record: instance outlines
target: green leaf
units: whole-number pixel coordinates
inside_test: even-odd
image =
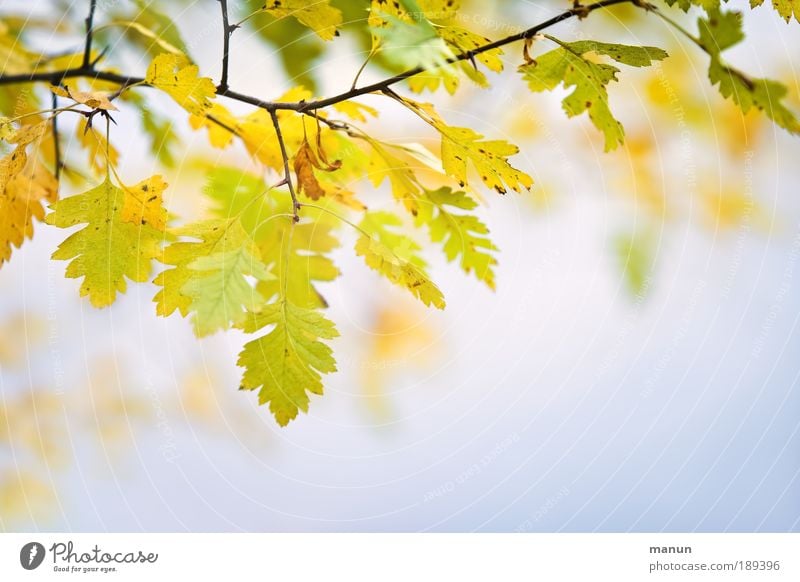
[[[611,81],[615,81],[619,69],[613,66],[588,59],[585,55],[591,53],[607,56],[620,63],[637,67],[649,66],[654,60],[660,60],[669,56],[660,48],[631,46],[588,41],[565,43],[547,36],[562,46],[537,58],[534,62],[521,66],[520,71],[532,91],[537,92],[552,90],[562,83],[565,88],[575,88],[563,101],[563,107],[569,118],[587,111],[592,122],[605,136],[605,151],[611,151],[624,142],[624,130],[621,124],[613,115],[610,108],[607,86]]]
[[[258,248],[242,227],[238,219],[234,219],[227,224],[221,222],[217,223],[225,233],[213,246],[213,252],[207,255],[196,256],[186,267],[193,272],[179,291],[190,298],[189,311],[193,313],[193,321],[195,332],[200,338],[243,321],[247,311],[256,311],[265,303],[265,299],[253,286],[247,277],[260,281],[267,281],[275,279],[261,259]],[[196,232],[195,236],[205,241],[208,233]]]
[[[402,225],[401,220],[393,214],[385,212],[371,212],[366,214],[359,227],[364,233],[358,238],[355,248],[356,254],[363,257],[367,265],[396,285],[405,288],[426,305],[444,309],[445,305],[444,297],[436,285],[430,280],[425,272],[425,263],[419,255],[420,247],[409,238],[393,230]]]
[[[173,123],[169,118],[160,115],[150,106],[142,95],[134,91],[129,91],[123,94],[121,98],[133,104],[140,111],[142,128],[149,138],[150,142],[150,151],[164,166],[171,168],[175,166],[175,150],[180,144],[180,139],[173,127]]]
[[[166,247],[159,259],[163,264],[172,267],[163,271],[154,279],[154,284],[161,287],[155,298],[157,314],[165,317],[178,310],[184,317],[188,315],[192,300],[190,296],[183,293],[182,288],[198,274],[188,266],[198,257],[206,256],[214,252],[220,240],[225,236],[227,221],[213,220],[194,224],[171,231],[176,237],[185,236],[197,239],[193,241],[175,241]]]
[[[133,192],[141,191],[154,180],[159,177],[155,177],[130,188],[122,189],[111,183],[109,179],[89,191],[60,200],[51,206],[53,212],[46,217],[46,223],[62,228],[68,228],[82,224],[86,226],[63,241],[53,255],[52,259],[71,260],[66,271],[67,278],[84,278],[80,290],[81,296],[87,296],[95,307],[104,307],[112,304],[118,292],[126,292],[126,278],[136,282],[145,282],[149,277],[152,259],[160,255],[160,244],[164,238],[164,233],[145,220],[146,212],[129,211],[137,206],[139,201]]]
[[[419,210],[416,220],[418,226],[427,224],[432,242],[441,243],[448,261],[458,260],[462,269],[467,273],[472,273],[491,288],[495,289],[495,277],[494,268],[498,261],[492,253],[499,249],[488,239],[489,229],[477,217],[460,212],[453,212],[452,209],[469,211],[477,208],[477,203],[464,192],[454,192],[450,188],[444,187],[434,191],[426,190],[419,203]]]
[[[723,51],[741,42],[745,37],[742,27],[742,13],[733,11],[724,12],[712,11],[707,18],[699,18],[698,25],[700,42],[706,52],[713,56],[717,56]]]
[[[732,99],[746,115],[752,108],[763,111],[774,123],[794,134],[800,134],[800,123],[794,113],[787,108],[783,102],[788,92],[785,85],[769,79],[753,78],[726,64],[721,57],[721,52],[739,43],[744,39],[741,14],[733,12],[710,11],[707,17],[698,19],[699,41],[710,56],[709,77],[712,85],[717,85],[723,97]]]
[[[238,366],[245,368],[241,385],[244,390],[259,390],[259,404],[269,404],[269,408],[281,426],[285,426],[296,417],[299,411],[308,412],[309,393],[320,395],[324,392],[320,374],[336,372],[336,364],[330,347],[321,340],[328,340],[339,336],[335,326],[317,310],[300,307],[287,300],[281,300],[266,307],[258,313],[250,315],[242,327],[246,333],[253,333],[270,326],[271,330],[263,336],[246,344],[238,359]]]
[[[668,6],[672,6],[676,5],[685,12],[689,10],[693,6],[697,6],[707,11],[717,9],[720,7],[720,0],[665,0]]]
[[[308,208],[303,223],[294,224],[290,195],[284,190],[275,190],[268,192],[269,188],[261,178],[234,168],[218,168],[210,171],[207,192],[217,203],[213,211],[215,215],[224,218],[237,214],[257,197],[261,197],[259,202],[250,206],[247,212],[242,214],[242,223],[259,248],[262,259],[277,279],[259,282],[257,289],[268,301],[281,295],[283,289],[295,305],[308,308],[323,307],[328,304],[317,287],[319,283],[333,281],[341,273],[327,255],[340,245],[334,234],[334,223],[320,218],[311,219],[313,212]]]
[[[373,50],[380,46],[379,56],[394,71],[406,70],[419,67],[425,71],[408,79],[409,86],[412,91],[419,93],[425,90],[435,91],[442,86],[451,94],[455,93],[460,83],[459,72],[481,87],[488,87],[486,76],[473,65],[479,61],[495,72],[500,72],[503,68],[501,57],[503,51],[499,48],[476,55],[473,61],[448,62],[458,55],[475,49],[489,43],[489,39],[463,28],[447,24],[433,26],[432,21],[449,21],[458,13],[459,2],[451,0],[430,0],[419,2],[412,0],[372,0],[368,22],[373,36]]]
[[[314,216],[313,209],[307,207],[302,223],[294,223],[289,192],[269,189],[260,177],[235,168],[215,167],[209,173],[205,193],[215,202],[211,212],[219,218],[208,224],[227,224],[233,220],[242,227],[235,240],[245,239],[246,252],[235,258],[238,264],[250,267],[242,274],[258,281],[254,290],[233,268],[233,275],[238,278],[240,291],[235,292],[233,316],[226,314],[224,319],[231,319],[248,334],[266,329],[266,334],[246,344],[239,358],[239,365],[245,368],[241,385],[243,389],[259,391],[259,403],[267,404],[280,425],[284,426],[309,406],[309,393],[322,394],[321,374],[333,372],[336,368],[330,348],[320,340],[333,338],[338,335],[333,325],[318,310],[326,304],[316,288],[317,282],[334,280],[340,273],[325,254],[337,246],[330,224]],[[174,243],[165,253],[178,267],[162,274],[177,279],[172,283],[191,295],[192,288],[204,284],[201,280],[187,284],[179,281],[197,274],[193,269],[218,265],[220,253],[208,250],[211,244],[219,252],[221,234],[200,236],[203,251],[197,251],[181,246],[194,243]],[[196,259],[197,254],[210,254],[217,257],[209,261]]]
[[[392,15],[385,15],[385,25],[373,29],[373,33],[379,41],[382,56],[395,66],[405,70],[419,68],[429,71],[447,71],[452,75],[454,67],[448,62],[456,56],[451,47],[437,33],[427,20],[409,20],[398,18]]]
[[[651,235],[643,234],[620,234],[613,240],[613,248],[631,294],[635,296],[642,296],[647,290],[655,262],[654,242]]]
[[[267,301],[254,287],[248,277],[256,281],[268,281],[274,278],[260,256],[259,250],[237,217],[195,223],[173,231],[176,236],[197,239],[193,241],[175,241],[164,250],[162,262],[173,267],[161,273],[153,282],[163,288],[155,297],[158,314],[166,316],[178,309],[185,316],[191,313],[195,332],[200,338],[243,321],[246,310],[255,311]]]

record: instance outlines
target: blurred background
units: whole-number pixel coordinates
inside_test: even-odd
[[[661,46],[672,58],[647,70],[624,69],[610,91],[613,109],[626,127],[626,146],[604,155],[602,138],[584,117],[568,120],[560,109],[561,92],[531,95],[514,70],[522,61],[521,46],[511,46],[504,57],[507,71],[487,91],[464,84],[456,96],[426,94],[447,121],[520,145],[523,152],[512,161],[537,181],[531,193],[501,197],[487,191],[480,213],[501,253],[495,294],[430,252],[431,274],[449,300],[445,312],[427,311],[366,269],[343,231],[344,249],[334,257],[344,276],[324,289],[342,337],[333,342],[340,371],[326,379],[326,396],[313,398],[310,411],[282,430],[251,393],[239,392],[236,359],[245,337],[235,330],[198,341],[186,320],[155,316],[151,284],[135,285],[111,308],[99,312],[78,298],[78,281],[63,279],[65,264],[48,258],[65,234],[43,224],[0,274],[0,528],[7,531],[795,531],[800,529],[800,335],[797,330],[800,313],[800,142],[755,113],[744,116],[707,83],[707,57],[658,21],[623,6],[551,29],[554,36]],[[265,17],[233,35],[230,86],[268,100],[301,83],[326,96],[347,89],[366,54],[362,39],[346,33],[325,48],[311,33]],[[204,164],[250,165],[244,151],[209,149],[204,133],[192,132],[178,107],[167,99],[155,103],[185,141],[171,170],[157,166],[133,111],[120,111],[111,138],[120,155],[119,174],[131,182],[160,171],[171,185],[169,208],[185,216],[203,216]],[[799,23],[785,24],[768,6],[751,12],[745,1],[728,4],[744,11],[748,40],[728,52],[728,60],[744,71],[786,82],[794,112],[800,111]],[[169,14],[204,74],[218,79],[222,35],[215,0],[158,4]],[[466,2],[458,18],[494,40],[562,11],[566,3],[521,1]],[[75,30],[73,38],[43,27],[35,33],[40,45],[54,52],[79,46],[87,2],[4,2],[0,15],[62,16]],[[368,130],[384,139],[438,146],[431,130],[379,96],[361,99],[382,112]],[[97,23],[143,7],[124,0],[100,0]],[[390,194],[363,183],[356,190],[372,209],[393,205]],[[150,56],[127,48],[118,55],[127,72],[143,73]],[[386,71],[368,67],[361,82],[383,78]],[[231,2],[235,17],[248,15],[248,7]],[[304,57],[284,61],[281,54],[296,48]],[[675,16],[693,30],[695,15]],[[109,32],[102,42],[113,47],[119,32]]]

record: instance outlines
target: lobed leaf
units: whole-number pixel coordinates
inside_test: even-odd
[[[0,266],[11,258],[12,247],[19,248],[26,238],[31,238],[33,234],[33,222],[44,218],[43,201],[55,202],[57,196],[57,181],[50,171],[43,166],[36,155],[28,156],[26,149],[31,143],[40,140],[46,129],[46,124],[41,123],[23,127],[15,130],[9,122],[3,122],[3,138],[16,146],[14,150],[0,160]]]
[[[606,152],[615,149],[624,142],[624,128],[611,112],[607,87],[610,82],[617,80],[616,75],[619,71],[616,67],[603,63],[598,63],[586,57],[588,53],[600,54],[611,58],[617,62],[637,67],[648,66],[655,60],[660,60],[669,56],[662,49],[651,47],[640,47],[589,41],[565,43],[551,37],[547,37],[559,44],[559,48],[538,57],[532,62],[518,68],[533,92],[549,91],[562,84],[566,88],[575,88],[561,103],[569,118],[587,112],[591,121],[604,135]]]
[[[467,274],[472,273],[492,289],[496,289],[494,268],[497,264],[497,260],[493,253],[498,250],[488,237],[489,229],[476,216],[452,210],[469,211],[476,207],[477,203],[464,192],[453,192],[450,188],[444,187],[434,191],[426,189],[419,205],[419,211],[416,219],[418,226],[427,225],[432,242],[442,244],[445,255],[450,262],[458,260],[461,267]]]
[[[698,19],[699,41],[710,57],[709,76],[712,85],[717,85],[723,97],[732,99],[746,115],[753,107],[762,111],[776,124],[794,134],[800,134],[800,123],[794,113],[788,109],[784,103],[788,90],[785,85],[769,79],[753,78],[727,65],[720,56],[723,51],[736,45],[744,39],[741,14],[736,12],[709,11],[708,17]]]
[[[800,23],[800,0],[772,0],[771,4],[778,13],[787,23],[791,20],[792,16]],[[750,0],[751,9],[762,5],[764,0]],[[719,9],[719,4],[715,7]]]
[[[312,2],[305,0],[268,0],[262,9],[279,19],[291,16],[297,19],[300,23],[314,31],[323,40],[329,41],[339,34],[337,30],[342,23],[342,14],[340,10],[330,5],[329,0],[316,0]]]
[[[242,322],[248,311],[253,312],[261,308],[265,301],[264,297],[254,288],[248,279],[250,277],[258,281],[267,281],[275,279],[261,258],[258,248],[243,228],[238,219],[233,219],[228,224],[218,223],[225,233],[210,248],[208,254],[194,256],[186,266],[192,272],[188,277],[188,281],[181,287],[180,292],[191,299],[188,309],[193,315],[193,322],[196,335],[202,337]],[[200,234],[204,239],[207,235]]]
[[[359,226],[363,233],[356,242],[355,250],[357,255],[364,257],[366,264],[391,282],[406,289],[426,305],[444,309],[445,301],[441,292],[424,271],[425,263],[417,254],[420,249],[418,245],[410,239],[392,231],[402,223],[395,215],[384,212],[367,213]]]
[[[104,182],[86,192],[60,200],[51,206],[53,212],[46,216],[46,223],[62,228],[69,228],[83,224],[84,228],[71,235],[59,245],[51,258],[59,260],[71,260],[66,271],[67,278],[83,278],[80,290],[81,296],[87,296],[95,307],[109,306],[114,302],[117,292],[124,293],[127,287],[126,278],[139,283],[149,279],[152,260],[159,255],[163,233],[152,225],[135,220],[133,215],[124,213],[127,198],[131,196],[130,190],[141,190],[141,184],[128,189],[115,186],[107,177]],[[150,184],[156,177],[146,181]]]
[[[210,78],[199,76],[199,68],[189,62],[188,58],[183,55],[171,53],[162,53],[153,59],[147,70],[146,79],[147,83],[167,93],[182,107],[190,113],[196,115],[204,115],[211,107],[211,100],[216,96],[216,87]]]
[[[298,306],[288,300],[281,300],[248,317],[243,326],[244,332],[253,333],[271,326],[271,330],[264,335],[246,344],[238,359],[238,366],[245,368],[241,384],[243,390],[258,390],[260,404],[269,404],[269,408],[281,426],[285,426],[298,415],[299,411],[308,412],[309,394],[321,395],[324,391],[320,375],[336,372],[336,365],[331,348],[322,340],[329,340],[339,336],[335,326],[317,310]]]

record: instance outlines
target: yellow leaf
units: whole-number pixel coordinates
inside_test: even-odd
[[[461,7],[461,0],[417,0],[419,6],[427,19],[434,20],[446,20],[455,16]]]
[[[0,140],[6,140],[14,134],[15,130],[10,119],[6,117],[0,117]]]
[[[6,528],[8,523],[18,522],[22,525],[28,524],[32,517],[36,517],[40,519],[52,510],[56,498],[53,490],[47,483],[28,471],[21,470],[16,469],[7,469],[0,473],[0,513],[3,517]]]
[[[161,231],[165,230],[167,218],[167,212],[163,205],[163,193],[167,186],[160,175],[156,175],[131,187],[125,187],[126,192],[121,217],[122,221],[138,225],[149,225]]]
[[[85,105],[93,109],[112,111],[118,110],[111,102],[107,93],[98,91],[86,92],[76,90],[72,90],[69,86],[65,85],[63,87],[57,86],[51,86],[51,91],[55,94],[62,97],[69,98],[77,103]]]
[[[430,104],[404,99],[403,103],[438,131],[441,136],[441,152],[443,169],[447,174],[456,179],[461,187],[468,185],[467,165],[470,161],[486,186],[501,194],[505,194],[508,188],[520,193],[522,188],[529,189],[533,184],[533,179],[526,173],[512,167],[507,158],[520,152],[518,147],[503,140],[484,140],[484,136],[469,128],[450,126],[443,121]]]
[[[41,220],[44,216],[43,200],[54,201],[57,195],[57,182],[50,172],[44,167],[38,158],[38,154],[27,156],[26,147],[35,141],[41,140],[47,128],[47,122],[42,122],[23,126],[11,132],[6,141],[17,145],[13,151],[0,160],[0,265],[11,258],[12,245],[19,248],[25,239],[33,237],[33,220]]]
[[[468,52],[481,47],[491,42],[489,39],[466,29],[454,26],[446,26],[438,30],[439,35],[449,44],[453,47],[456,54]],[[500,48],[477,54],[475,59],[494,72],[502,72],[504,67],[501,57],[504,53]]]
[[[7,142],[23,146],[28,145],[44,136],[48,128],[48,123],[44,121],[35,123],[23,125],[15,131],[12,135],[7,138]]]
[[[715,228],[735,228],[746,222],[768,229],[769,223],[761,206],[753,197],[737,191],[721,191],[715,189],[706,191],[702,195],[710,219]]]
[[[353,120],[361,122],[367,122],[368,120],[367,116],[374,117],[378,117],[378,111],[372,107],[353,101],[345,101],[334,104],[333,108]]]
[[[154,58],[147,70],[146,79],[147,83],[162,90],[168,94],[182,107],[190,113],[201,116],[211,108],[211,100],[216,96],[216,88],[212,80],[206,77],[199,77],[199,69],[196,65],[190,64],[186,56],[169,53],[164,53]]]
[[[315,32],[323,39],[327,41],[332,40],[337,34],[337,28],[342,24],[342,14],[340,10],[330,5],[329,0],[317,0],[310,2],[306,0],[268,0],[263,9],[272,14],[277,18],[283,18],[289,16],[296,18],[301,23]]]
[[[485,185],[501,194],[506,194],[506,185],[516,192],[520,192],[522,188],[530,189],[533,184],[532,177],[510,165],[507,158],[520,152],[517,146],[501,140],[483,140],[483,136],[469,128],[453,127],[442,124],[436,125],[442,136],[442,155],[443,169],[460,183],[462,187],[468,184],[467,169],[467,159],[472,163]]]
[[[368,176],[373,185],[378,188],[388,178],[394,198],[401,202],[410,213],[417,215],[419,208],[417,199],[422,189],[409,165],[391,153],[385,145],[375,139],[365,136],[366,140],[372,148],[372,154],[369,160],[369,171]]]
[[[88,296],[94,307],[104,307],[112,304],[118,292],[125,292],[127,287],[126,278],[136,282],[145,282],[150,276],[152,259],[159,255],[163,233],[148,224],[133,224],[122,217],[127,198],[133,196],[128,190],[116,186],[107,178],[102,184],[83,193],[63,199],[52,205],[53,212],[46,217],[46,223],[62,228],[69,228],[83,224],[84,228],[74,233],[59,245],[52,258],[59,260],[71,260],[66,271],[67,278],[83,278],[80,292],[81,296]]]
[[[209,109],[201,115],[192,114],[189,120],[191,127],[196,130],[200,129],[204,127],[208,130],[209,140],[213,147],[222,149],[230,145],[234,138],[236,129],[238,125],[238,121],[228,109],[214,101]]]

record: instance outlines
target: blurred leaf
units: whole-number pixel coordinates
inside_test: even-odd
[[[125,35],[130,41],[144,49],[153,57],[165,51],[175,53],[189,54],[189,51],[174,20],[156,8],[158,3],[145,0],[135,0],[129,11],[119,10],[112,13],[112,22],[98,28],[104,29],[108,27],[121,27]],[[119,38],[114,30],[109,36],[109,40]]]
[[[368,409],[380,420],[387,420],[392,412],[386,391],[392,378],[411,369],[423,369],[437,359],[437,332],[424,310],[415,303],[391,300],[381,304],[369,329],[370,339],[367,352],[360,368],[360,375],[364,388]]]
[[[623,273],[630,292],[635,296],[641,296],[647,292],[655,261],[655,250],[652,237],[645,233],[621,234],[615,237],[613,245],[616,256]]]
[[[309,34],[306,28],[295,19],[284,19],[277,24],[272,16],[263,11],[256,14],[246,22],[255,31],[258,36],[272,47],[279,58],[292,84],[305,86],[313,91],[317,88],[317,76],[314,71],[314,67],[319,57],[323,54],[324,44],[318,36]],[[246,4],[251,11],[256,11],[264,6],[264,0],[248,0]]]

